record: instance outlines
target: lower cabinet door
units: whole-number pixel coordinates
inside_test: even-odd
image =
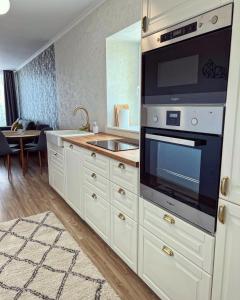
[[[83,190],[83,162],[82,153],[76,150],[73,145],[65,146],[65,167],[64,165],[65,171],[65,199],[69,204],[80,216],[80,217],[84,219],[84,211],[82,195],[83,193],[82,188]]]
[[[63,172],[62,172],[57,168],[54,166],[50,164],[49,167],[49,182],[50,184],[57,193],[64,198],[64,177]]]
[[[240,264],[240,206],[237,205],[224,200],[220,200],[219,205],[219,212],[223,211],[223,220],[220,221],[218,217],[216,236],[215,263],[214,261],[213,289],[213,300],[239,300],[240,298],[239,284]]]
[[[85,188],[84,190],[85,212],[85,221],[100,235],[103,240],[109,244],[110,244],[110,204],[98,195],[93,191],[91,191]]]
[[[139,258],[138,271],[139,275],[155,292],[162,300],[209,300],[211,296],[211,287],[212,277],[188,260],[183,256],[172,249],[162,241],[140,226],[139,235]]]
[[[112,223],[111,229],[112,233],[111,234],[111,244],[112,248],[129,266],[133,270],[137,273],[137,223],[127,216],[114,207],[111,207],[112,212],[111,225]]]

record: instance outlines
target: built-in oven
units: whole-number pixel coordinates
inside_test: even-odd
[[[229,62],[232,27],[232,4],[229,4],[172,27],[163,30],[146,37],[142,41],[142,103],[147,105],[166,104],[175,104],[173,105],[186,104],[225,103],[228,81]]]
[[[220,172],[221,162],[224,110],[223,106],[194,107],[190,106],[181,107],[165,106],[143,106],[142,111],[141,150],[140,179],[141,183],[141,196],[145,199],[150,201],[160,206],[181,217],[191,223],[211,233],[215,232],[215,227],[218,202]]]

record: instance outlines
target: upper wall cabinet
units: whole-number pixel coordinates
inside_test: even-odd
[[[191,0],[143,0],[143,36],[148,35],[165,28],[181,22],[196,16],[200,14],[215,8],[226,4],[232,2],[228,0]]]

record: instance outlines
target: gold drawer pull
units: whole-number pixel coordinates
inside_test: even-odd
[[[126,219],[126,217],[121,213],[120,212],[118,216],[121,220],[125,221]]]
[[[220,205],[218,211],[218,218],[220,223],[224,224],[225,222],[225,217],[226,209],[225,205]]]
[[[119,188],[118,193],[123,196],[125,196],[126,192],[121,188]]]
[[[92,198],[95,200],[97,200],[97,196],[94,192],[92,195]]]
[[[119,163],[118,168],[125,170],[123,169],[125,169],[125,165],[123,163]]]
[[[169,248],[167,246],[163,246],[162,251],[169,256],[174,256],[174,252]]]
[[[91,153],[91,157],[96,158],[96,153],[92,152],[94,153]]]
[[[169,215],[167,214],[165,214],[163,218],[163,220],[171,224],[175,224],[175,219]]]
[[[91,176],[94,180],[95,179],[97,178],[97,175],[94,173],[92,173]]]
[[[68,146],[70,147],[68,148],[73,149],[73,145],[72,144]]]
[[[223,177],[221,181],[221,185],[220,189],[221,193],[223,196],[227,196],[228,191],[229,177]]]

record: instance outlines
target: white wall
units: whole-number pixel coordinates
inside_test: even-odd
[[[107,124],[107,106],[106,83],[106,38],[118,31],[140,20],[141,18],[141,0],[107,0],[104,4],[97,9],[85,19],[55,43],[56,70],[59,107],[59,119],[58,121],[60,128],[77,128],[79,125],[78,120],[78,116],[73,117],[72,112],[76,105],[83,105],[88,109],[91,121],[96,120],[100,126],[100,130],[104,131]]]
[[[126,40],[121,40],[109,38],[106,45],[107,47],[106,51],[107,55],[107,96],[108,122],[108,126],[115,126],[114,112],[114,108],[115,104],[129,104],[130,120],[130,126],[139,127],[139,114],[140,108],[139,106],[140,102],[139,95],[140,77],[139,73],[140,69],[140,42],[134,42]]]

